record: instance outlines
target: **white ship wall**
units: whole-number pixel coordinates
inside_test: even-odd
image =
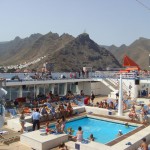
[[[77,94],[80,94],[80,92],[82,89],[85,95],[90,95],[91,93],[91,82],[78,82],[77,90]]]
[[[108,95],[111,91],[112,90],[108,88],[110,87],[108,87],[101,82],[100,81],[98,82],[91,82],[91,91],[93,91],[95,95]]]
[[[140,88],[140,85],[135,85],[135,79],[123,79],[122,82],[122,87],[124,96],[126,93],[129,97],[130,94],[131,99],[134,99],[138,97]],[[114,96],[113,98],[115,98]]]

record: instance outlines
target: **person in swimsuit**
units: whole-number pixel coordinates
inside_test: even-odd
[[[62,116],[61,121],[61,130],[63,133],[65,128],[66,122],[66,120],[64,116]]]
[[[55,126],[56,132],[57,133],[62,133],[61,128],[61,123],[59,119],[58,119]]]
[[[136,119],[138,119],[138,117],[136,113],[135,107],[133,105],[130,111],[129,116],[130,117],[132,121]]]
[[[73,109],[70,102],[69,102],[67,106],[67,111],[69,116],[71,116],[73,112]]]
[[[46,134],[48,134],[54,132],[51,128],[50,130],[49,123],[50,122],[46,122],[46,129],[45,127]]]
[[[22,110],[19,120],[21,125],[21,129],[20,132],[23,133],[24,131],[25,118],[24,111]]]
[[[63,143],[62,142],[59,146],[59,150],[68,150],[68,147]]]
[[[93,134],[90,134],[89,140],[92,141],[94,141],[95,138],[94,138]]]
[[[136,150],[148,150],[148,148],[149,150],[148,145],[146,141],[146,138],[143,138],[142,141],[142,143],[141,143],[139,148]]]
[[[82,142],[83,138],[83,133],[81,125],[80,127],[79,125],[78,130],[76,136],[74,138],[75,141]]]

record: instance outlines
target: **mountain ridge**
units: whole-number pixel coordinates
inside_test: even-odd
[[[150,46],[150,39],[141,37],[140,38],[136,40],[128,46],[124,45],[124,44],[119,47],[115,47],[115,48],[110,46],[108,47],[107,45],[107,49],[111,52],[112,52],[113,56],[114,54],[116,58],[122,65],[122,61],[125,54],[126,55],[130,57],[132,59],[143,69],[149,69],[149,62]]]
[[[121,66],[114,56],[107,50],[105,48],[101,47],[96,43],[92,40],[90,39],[89,35],[85,33],[81,34],[75,38],[71,35],[65,33],[59,36],[57,33],[48,32],[50,33],[48,33],[44,35],[39,34],[31,35],[30,37],[22,39],[19,37],[17,37],[13,40],[7,43],[1,44],[0,45],[0,64],[3,65],[17,64],[21,64],[25,62],[28,62],[34,59],[35,60],[40,57],[42,56],[46,56],[46,57],[36,64],[29,66],[29,69],[37,68],[42,68],[43,64],[43,63],[47,62],[56,64],[55,65],[55,71],[68,71],[72,70],[76,71],[86,66],[91,66],[95,70],[100,70],[105,69],[108,67],[112,67],[116,68]]]

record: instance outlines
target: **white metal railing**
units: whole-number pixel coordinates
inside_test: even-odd
[[[88,74],[84,74],[84,76],[82,72],[81,71],[79,75],[79,72],[52,72],[51,74],[51,78],[43,77],[42,77],[37,80],[45,80],[56,79],[54,80],[63,79],[81,79],[85,78],[84,79],[88,78],[89,79],[96,78],[100,78],[119,79],[120,77],[120,73],[117,71],[97,71],[93,72],[88,72]],[[34,81],[34,80],[36,81],[37,79],[26,78],[28,77],[23,73],[2,73],[1,72],[0,77],[8,79],[5,81],[13,81],[10,79],[14,76],[18,76],[21,80],[19,81]],[[150,78],[150,72],[148,75],[148,73],[146,74],[142,73],[138,74],[134,72],[130,72],[132,73],[122,73],[122,78],[133,79],[137,77],[137,76],[142,79],[146,79]],[[34,76],[36,74],[34,73],[28,73],[29,78],[30,76]],[[42,76],[41,73],[38,75]],[[62,78],[63,77],[65,78]],[[17,80],[16,81],[17,83]]]
[[[106,71],[108,72],[104,71],[106,72],[102,71],[96,71],[94,76],[98,78],[120,78],[120,73],[117,71],[118,72],[114,71]],[[122,73],[122,78],[136,78],[137,76],[137,74],[135,73]]]

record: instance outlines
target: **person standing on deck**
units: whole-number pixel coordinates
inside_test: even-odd
[[[94,98],[95,100],[95,96],[92,90],[91,95],[91,100],[93,104]]]
[[[25,120],[24,109],[21,113],[21,115],[19,119],[21,125],[21,129],[20,132],[23,133],[24,131]]]
[[[39,131],[40,127],[40,116],[39,109],[37,107],[35,113],[34,111],[32,115],[33,123],[33,131],[35,130],[36,124],[37,126]]]

